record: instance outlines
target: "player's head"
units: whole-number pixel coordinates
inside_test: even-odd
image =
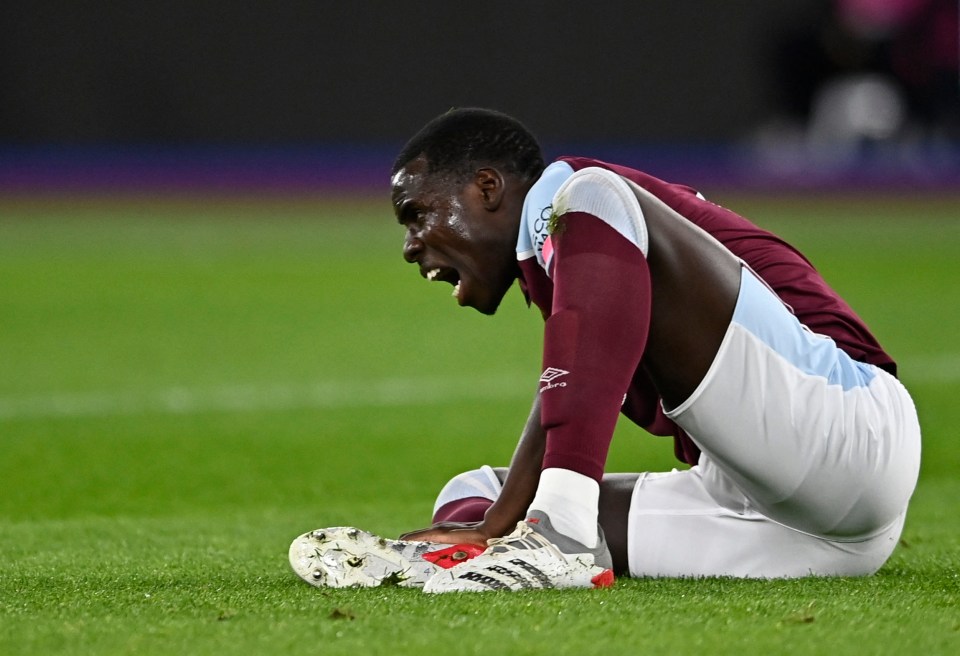
[[[523,199],[544,168],[541,150],[535,138],[521,123],[501,113],[482,109],[461,109],[448,112],[434,119],[412,138],[396,159],[391,175],[393,207],[398,220],[407,230],[403,250],[404,259],[418,265],[424,278],[454,284],[454,295],[460,305],[473,307],[486,314],[493,314],[518,273],[515,250]]]
[[[478,108],[451,109],[427,123],[406,145],[395,160],[391,176],[413,160],[421,157],[428,163],[428,172],[462,184],[479,168],[492,167],[523,180],[532,182],[538,178],[545,167],[542,151],[537,139],[521,122],[507,115],[493,110]]]

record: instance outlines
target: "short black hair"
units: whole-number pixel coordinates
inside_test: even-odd
[[[505,172],[514,174],[526,180],[535,180],[545,168],[542,151],[537,139],[520,121],[498,111],[479,108],[455,108],[431,120],[407,143],[394,162],[391,176],[419,156],[426,156],[429,174],[438,173],[450,175],[458,181],[465,180],[483,166],[497,166]]]

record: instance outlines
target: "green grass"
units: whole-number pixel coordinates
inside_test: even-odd
[[[321,591],[304,585],[287,570],[286,547],[298,533],[324,525],[351,524],[389,535],[426,524],[435,490],[452,474],[483,462],[505,463],[526,414],[538,371],[541,319],[513,292],[495,319],[456,309],[446,286],[430,286],[399,258],[401,234],[384,201],[234,199],[0,200],[0,654],[461,653],[705,653],[960,654],[960,451],[955,447],[960,414],[960,296],[960,227],[956,199],[795,199],[719,198],[795,242],[850,301],[901,364],[902,378],[916,397],[925,433],[923,472],[901,545],[879,575],[864,579],[780,581],[619,581],[614,590],[433,597],[408,590]],[[672,468],[671,444],[621,424],[611,456],[611,470]]]

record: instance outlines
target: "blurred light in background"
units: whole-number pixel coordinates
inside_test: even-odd
[[[712,184],[766,188],[870,185],[960,189],[960,89],[958,0],[826,0],[639,3],[615,0],[597,6],[569,3],[495,1],[484,5],[484,14],[439,0],[405,3],[376,0],[361,3],[169,0],[165,2],[122,0],[92,9],[66,0],[33,0],[8,6],[0,30],[0,193],[44,193],[48,191],[294,191],[383,189],[394,151],[425,121],[452,106],[487,105],[518,116],[540,136],[551,156],[567,152],[615,158],[663,177]]]

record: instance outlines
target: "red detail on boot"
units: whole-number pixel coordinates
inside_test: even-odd
[[[605,570],[591,579],[591,582],[595,588],[604,588],[613,586],[615,579],[614,571],[610,569],[605,569]]]
[[[468,544],[458,544],[448,548],[423,554],[423,559],[445,569],[449,569],[474,557],[484,552],[486,548],[478,545]]]

